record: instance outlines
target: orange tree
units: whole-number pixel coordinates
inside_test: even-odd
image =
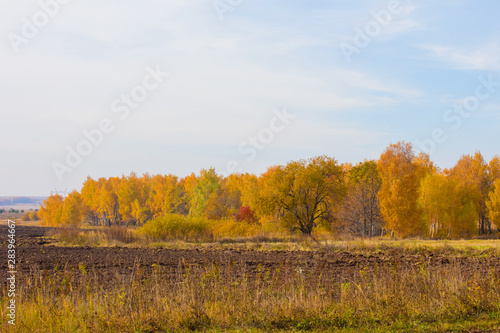
[[[391,144],[382,154],[378,162],[378,170],[382,181],[382,185],[378,195],[381,213],[386,223],[387,228],[393,230],[396,234],[404,237],[409,236],[419,236],[425,234],[426,228],[421,209],[418,206],[418,202],[420,181],[426,172],[422,171],[426,168],[420,162],[421,159],[416,159],[411,143],[399,142],[396,144]]]

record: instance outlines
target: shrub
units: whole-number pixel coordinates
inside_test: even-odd
[[[33,212],[28,212],[24,213],[23,218],[22,216],[22,221],[36,221],[40,218],[38,218],[38,213],[35,211],[31,211]]]
[[[256,218],[255,213],[250,207],[246,206],[242,206],[244,207],[241,207],[240,212],[236,215],[236,219],[239,221],[242,221],[250,223],[257,223],[258,221],[257,216]]]
[[[224,237],[247,237],[256,235],[261,233],[261,228],[255,225],[243,222],[239,222],[232,220],[216,220],[218,221],[213,221],[210,225],[214,235],[216,239]]]
[[[113,226],[104,229],[104,233],[105,233],[108,240],[111,241],[115,240],[123,243],[128,244],[135,242],[138,239],[134,231],[125,227]]]
[[[157,239],[166,240],[176,239],[185,240],[208,241],[213,240],[213,236],[209,226],[209,221],[203,218],[188,218],[182,215],[176,214],[167,214],[167,215],[156,218],[145,223],[145,224],[140,231],[149,237]]]
[[[89,244],[89,238],[82,232],[78,229],[72,228],[57,228],[48,233],[54,236],[59,239],[63,243],[77,246],[98,245],[96,244]]]
[[[151,238],[163,240],[178,240],[202,242],[209,242],[227,237],[248,237],[260,235],[264,233],[262,226],[250,223],[236,221],[231,219],[221,220],[211,220],[201,217],[186,217],[182,215],[174,214],[169,214],[149,221],[140,229],[142,233]]]

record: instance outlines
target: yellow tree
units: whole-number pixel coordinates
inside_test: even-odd
[[[488,167],[488,172],[490,176],[491,184],[492,184],[498,179],[500,179],[500,157],[497,155],[490,160]]]
[[[421,181],[428,175],[431,174],[435,174],[441,171],[439,169],[430,159],[430,155],[425,153],[421,152],[419,154],[415,156],[413,162],[416,166],[417,170],[416,169],[417,176],[415,177]]]
[[[100,188],[97,182],[90,177],[88,177],[84,183],[81,191],[81,195],[85,205],[89,208],[86,209],[87,218],[91,225],[97,226],[99,221],[98,211],[99,207],[99,202],[98,200]]]
[[[281,170],[279,166],[270,166],[265,173],[261,174],[257,181],[257,190],[256,203],[255,210],[259,216],[270,216],[275,215],[277,221],[280,217],[279,210],[276,204],[275,200],[272,200],[272,188],[268,186],[275,179],[280,176],[274,174]]]
[[[73,191],[65,198],[62,209],[61,218],[61,225],[68,227],[79,227],[85,218],[85,204],[81,194],[76,191]]]
[[[196,186],[197,180],[198,179],[195,173],[191,173],[191,174],[183,178],[178,182],[181,188],[180,193],[181,197],[179,206],[178,206],[177,210],[179,214],[188,215],[191,208],[191,204],[194,193],[194,190]]]
[[[500,194],[500,184],[497,183],[500,179],[500,157],[497,155],[490,160],[488,167],[488,172],[490,184],[490,190],[488,195],[487,206],[487,213],[490,221],[494,223],[498,230],[500,228],[500,217],[496,212],[500,212],[498,204],[499,203],[498,198]]]
[[[491,231],[491,224],[487,216],[486,202],[491,186],[488,173],[488,166],[480,152],[476,152],[474,156],[470,155],[463,155],[453,168],[448,171],[450,177],[456,181],[460,186],[465,196],[473,201],[475,207],[478,213],[479,227],[479,233],[483,234]]]
[[[294,230],[299,230],[306,235],[311,235],[314,227],[320,224],[325,224],[329,225],[334,222],[334,213],[347,193],[343,171],[335,159],[324,156],[309,159],[290,162],[285,166],[272,167],[264,176],[262,186],[259,190],[264,209],[269,213],[278,210],[284,224]]]
[[[99,204],[98,213],[102,221],[105,226],[111,226],[112,223],[116,222],[116,217],[118,214],[118,200],[114,190],[112,184],[109,180],[103,179],[103,184],[100,191],[99,200]]]
[[[254,223],[258,221],[258,218],[254,215],[256,214],[259,198],[258,181],[258,177],[254,175],[246,173],[247,174],[232,174],[227,179],[227,186],[230,192],[230,196],[234,199],[238,198],[238,201],[233,201],[232,211],[236,211],[234,214],[238,220],[245,216]]]
[[[136,174],[137,173],[132,172],[128,177],[122,176],[116,190],[117,199],[121,220],[127,223],[127,224],[136,222],[136,216],[140,209],[141,203],[141,186],[140,181]],[[136,199],[139,202],[135,203]]]
[[[181,204],[182,194],[182,188],[180,185],[177,177],[173,175],[157,175],[152,178],[151,192],[152,191],[149,202],[150,210],[154,217],[157,217],[172,213],[176,213]]]
[[[61,218],[63,206],[63,197],[57,194],[56,195],[52,195],[47,198],[43,203],[40,208],[39,215],[42,225],[51,226],[61,226]]]
[[[421,207],[422,207],[429,231],[429,235],[431,238],[439,236],[445,228],[449,227],[449,222],[448,220],[450,208],[456,198],[455,198],[452,186],[447,180],[445,176],[440,174],[429,174],[422,180],[419,192],[419,202]]]
[[[476,205],[469,189],[461,187],[460,185],[455,183],[455,200],[451,208],[451,216],[450,229],[448,235],[452,237],[469,238],[476,234],[477,228],[477,221],[479,217],[479,210]]]
[[[149,209],[152,198],[152,180],[150,175],[146,172],[138,181],[138,197],[134,200],[132,214],[136,221],[142,224],[149,220],[152,216],[150,209]]]
[[[500,229],[500,179],[497,179],[494,183],[494,189],[490,192],[489,197],[486,203],[488,211],[488,215],[489,219],[493,222],[498,229]]]
[[[423,235],[426,229],[425,222],[422,217],[422,213],[418,206],[419,189],[421,178],[424,174],[420,166],[414,162],[415,157],[411,143],[399,142],[396,144],[391,144],[382,154],[378,162],[378,170],[382,181],[382,185],[378,195],[380,205],[381,213],[386,223],[387,228],[394,231],[398,235],[405,237]]]
[[[241,192],[241,197],[242,207],[248,207],[252,213],[256,213],[257,211],[259,197],[258,178],[256,175],[246,173],[240,177],[242,182],[240,190]]]
[[[430,174],[423,179],[421,184],[419,202],[424,212],[424,216],[426,220],[430,237],[461,237],[466,238],[471,237],[474,233],[477,216],[477,210],[474,201],[466,189],[462,188],[456,181],[442,174]]]

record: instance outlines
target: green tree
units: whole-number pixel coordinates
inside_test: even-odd
[[[213,191],[208,200],[205,209],[205,216],[209,219],[214,219],[218,220],[226,218],[234,218],[241,208],[241,193],[238,186],[239,182],[236,175],[232,175],[227,178],[221,178],[217,189]]]
[[[206,214],[206,210],[208,203],[214,192],[215,196],[219,188],[220,184],[220,177],[216,173],[214,168],[210,168],[209,170],[202,170],[200,175],[197,179],[196,183],[192,192],[190,212],[190,216],[203,216]]]

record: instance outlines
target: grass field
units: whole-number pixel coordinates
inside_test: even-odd
[[[442,240],[408,239],[402,240],[386,238],[357,238],[346,240],[326,234],[315,235],[314,238],[291,235],[276,234],[271,236],[263,234],[245,237],[221,237],[210,242],[171,239],[167,241],[150,238],[141,233],[138,228],[133,229],[116,227],[109,228],[103,227],[88,227],[84,229],[55,229],[48,233],[55,242],[54,245],[67,246],[90,246],[159,247],[176,249],[216,248],[222,249],[226,248],[235,249],[270,250],[342,250],[362,252],[375,252],[391,248],[396,248],[406,252],[444,252],[449,254],[478,255],[485,255],[493,253],[500,254],[500,239]],[[23,222],[23,225],[37,225],[37,222]]]
[[[3,212],[5,213],[0,213],[0,224],[6,224],[8,220],[10,220],[21,221],[22,217],[23,217],[24,213],[11,213]],[[38,222],[34,222],[37,224],[38,226]]]
[[[315,240],[295,236],[226,238],[207,243],[180,241],[152,241],[137,231],[118,228],[90,228],[82,230],[60,230],[36,227],[31,222],[17,226],[19,268],[17,298],[19,303],[17,324],[14,330],[5,323],[3,329],[18,332],[167,332],[199,331],[208,332],[330,331],[355,332],[500,332],[500,240],[449,241],[369,239],[339,240],[319,234]],[[4,317],[8,300],[4,283],[0,300],[0,315]],[[6,234],[6,226],[0,226],[0,231]]]

